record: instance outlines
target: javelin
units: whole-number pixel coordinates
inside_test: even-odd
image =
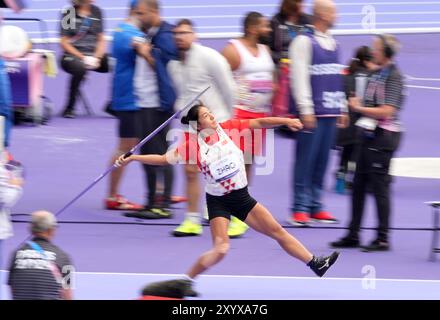
[[[198,94],[187,104],[180,110],[178,111],[162,124],[135,146],[128,152],[124,154],[124,158],[127,158],[133,154],[146,143],[158,133],[174,119],[180,116],[185,110],[193,105],[210,87],[209,85],[202,91]],[[116,168],[118,167],[114,164],[99,176],[88,186],[69,202],[60,210],[54,216],[58,216],[68,208],[86,193],[92,188],[101,180]]]

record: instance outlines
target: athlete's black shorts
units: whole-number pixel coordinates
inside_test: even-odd
[[[252,198],[248,192],[248,188],[246,187],[241,189],[232,191],[232,192],[223,196],[214,196],[207,193],[206,196],[209,219],[210,220],[217,217],[222,217],[230,219],[232,215],[236,217],[242,221],[245,221],[249,213],[255,206],[258,202],[253,198]]]
[[[116,111],[115,116],[119,119],[118,133],[120,138],[139,138],[141,134],[141,126],[140,115],[139,111]]]

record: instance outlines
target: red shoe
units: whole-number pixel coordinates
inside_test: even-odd
[[[130,202],[126,199],[120,195],[116,195],[116,197],[111,197],[106,199],[105,202],[105,206],[107,210],[111,210],[138,211],[143,209],[143,206]]]
[[[306,226],[308,225],[310,221],[309,214],[305,212],[294,212],[288,221],[291,225],[298,226]]]
[[[171,203],[174,204],[183,202],[187,202],[188,199],[186,197],[180,196],[171,196]],[[161,203],[165,200],[164,199],[163,195],[157,195],[155,198],[155,203]]]
[[[177,203],[186,202],[189,200],[185,197],[181,196],[171,196],[171,202],[173,203]]]
[[[311,215],[311,218],[314,222],[331,224],[335,223],[339,223],[339,221],[328,212],[324,211],[321,211],[317,213]]]

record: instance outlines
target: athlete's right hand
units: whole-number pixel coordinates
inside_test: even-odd
[[[315,128],[316,126],[316,119],[315,115],[311,114],[309,115],[302,115],[301,117],[301,121],[303,124],[305,129],[307,130],[311,130]]]
[[[121,155],[115,162],[115,166],[117,167],[121,167],[125,166],[133,160],[132,156],[130,156],[126,158],[123,157],[126,155]]]

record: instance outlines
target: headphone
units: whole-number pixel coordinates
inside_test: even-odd
[[[391,45],[390,45],[386,39],[386,37],[382,34],[378,34],[377,37],[381,39],[382,43],[383,43],[384,51],[383,51],[386,58],[391,59],[395,54],[395,52]]]

